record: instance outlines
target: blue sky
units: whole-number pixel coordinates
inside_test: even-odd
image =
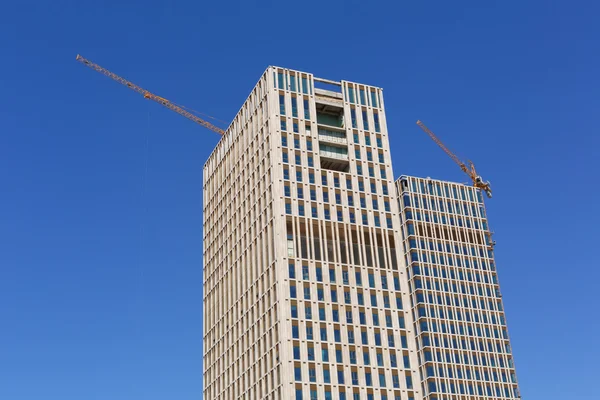
[[[143,1],[95,2],[65,0],[4,2],[0,16],[0,185],[0,399],[63,400],[199,399],[202,395],[202,165],[219,137],[75,62],[77,52],[160,95],[224,120],[232,118],[267,65],[276,65],[312,72],[324,78],[362,82],[383,87],[395,173],[467,181],[458,168],[414,123],[420,118],[463,158],[473,159],[484,178],[492,181],[495,198],[487,202],[491,227],[495,231],[497,263],[522,393],[527,400],[588,398],[590,381],[598,376],[598,259],[594,257],[598,238],[598,154],[600,42],[599,7],[595,2],[539,1],[343,1],[278,2],[274,1],[173,2]]]

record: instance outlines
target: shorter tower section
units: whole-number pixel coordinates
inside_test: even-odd
[[[429,179],[403,176],[396,181],[402,226],[401,232],[409,282],[412,311],[417,338],[418,358],[425,400],[516,399],[520,398],[493,253],[494,247],[480,190],[466,185]]]

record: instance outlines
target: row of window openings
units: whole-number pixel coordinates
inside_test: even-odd
[[[411,283],[413,284],[415,290],[423,289],[423,280],[425,283],[425,288],[429,290],[435,290],[446,293],[457,293],[468,294],[466,286],[463,284],[460,285],[460,291],[458,290],[458,286],[454,283],[449,286],[446,282],[441,286],[437,279],[432,284],[431,279],[427,278],[423,279],[419,278],[414,278]],[[498,300],[490,299],[487,302],[487,306],[484,298],[479,298],[477,299],[472,299],[473,307],[479,309],[488,309],[491,311],[503,311],[502,303]],[[476,295],[475,290],[470,286],[471,295]],[[479,296],[484,296],[483,291],[479,291]],[[479,308],[474,306],[479,302]]]
[[[303,186],[298,185],[296,188],[296,199],[305,199]],[[311,188],[309,191],[309,197],[311,201],[317,201],[317,196],[316,189]],[[329,192],[326,190],[322,190],[322,196],[323,202],[328,203],[330,202]],[[334,196],[336,205],[342,205],[342,193],[335,193]],[[347,196],[347,206],[354,206],[354,195],[349,193]],[[379,203],[377,198],[372,198],[371,204],[373,210],[379,210]],[[286,184],[284,187],[284,195],[287,197],[291,197],[291,190],[290,185]],[[366,209],[367,207],[367,202],[366,198],[361,196],[359,200],[360,207]],[[391,212],[391,209],[389,200],[383,200],[385,212]]]
[[[368,106],[367,101],[367,97],[366,92],[368,91],[370,94],[370,98],[371,102],[370,106],[377,108],[378,106],[377,96],[377,92],[373,89],[369,90],[362,89],[362,88],[357,91],[358,96],[355,96],[355,90],[352,86],[348,86],[345,91],[346,95],[346,98],[349,103],[359,104],[364,106]],[[356,101],[359,100],[359,102]]]
[[[365,134],[362,136],[364,139],[364,144],[367,146],[372,146],[371,136],[369,134]],[[382,149],[383,145],[382,138],[378,135],[376,138],[376,144],[377,148]],[[360,135],[357,133],[353,133],[353,140],[354,144],[361,144],[360,139]],[[292,129],[294,133],[299,133],[299,124],[295,120],[292,124]],[[287,148],[288,144],[287,135],[283,134],[282,137],[282,146]],[[287,124],[286,120],[282,119],[281,122],[281,127],[280,125],[282,131],[287,131]],[[294,138],[294,148],[300,149],[300,142],[298,138]],[[312,151],[312,141],[309,139],[307,139],[307,150]],[[306,133],[308,134],[312,131],[310,125],[306,125],[305,128]],[[378,153],[380,162],[384,162],[382,157],[382,153]],[[361,159],[358,156],[357,159]]]
[[[421,364],[429,362],[435,362],[444,363],[447,365],[451,365],[457,369],[461,369],[460,362],[460,353],[455,351],[453,352],[447,350],[443,352],[437,349],[434,353],[430,348],[423,350],[423,361],[419,352],[418,356],[420,365]],[[494,367],[514,369],[514,363],[511,357],[508,357],[505,362],[505,358],[500,355],[494,355],[498,359],[493,361],[495,363]],[[491,365],[492,361],[491,359],[487,364]]]
[[[472,308],[476,310],[480,309],[476,298],[472,298],[469,302],[468,296],[451,296],[447,294],[443,296],[440,294],[435,295],[432,293],[425,294],[419,290],[414,294],[417,305],[426,305],[424,304],[451,307]],[[490,321],[488,321],[487,313],[482,313],[483,316],[480,320],[479,313],[475,313],[473,319],[471,319],[471,315],[469,311],[465,309],[465,321],[470,322],[472,321],[478,323],[488,323],[504,325],[506,324],[505,318],[501,312],[498,321],[496,318],[495,313],[491,313]],[[445,327],[443,330],[445,334]]]
[[[478,257],[485,257],[483,247],[478,247],[471,245],[470,246],[457,244],[452,245],[451,243],[438,241],[427,240],[423,239],[409,238],[408,242],[410,250],[417,249],[434,251],[451,254]],[[437,269],[434,268],[434,276],[437,276]],[[444,278],[445,269],[441,269]],[[467,271],[469,278],[471,275],[471,271]],[[475,273],[479,283],[479,274]]]
[[[491,329],[488,325],[482,328],[481,325],[473,326],[474,323],[458,323],[458,332],[455,328],[454,324],[450,324],[450,329],[452,334],[466,335],[476,337],[502,339],[508,339],[508,334],[506,329],[503,325],[499,330],[496,326]],[[427,335],[422,336],[423,346],[430,346],[432,345]],[[431,318],[445,319],[443,316],[437,317],[436,318],[435,313],[432,309]],[[426,324],[421,327],[427,329],[427,325]],[[435,345],[440,346],[437,342]],[[437,313],[443,315],[443,314],[439,312]],[[447,313],[450,314],[451,310]]]
[[[303,175],[302,170],[298,169],[296,172],[296,182],[303,182]],[[361,177],[358,180],[358,190],[365,193],[365,187],[364,182]],[[283,169],[283,176],[285,180],[290,180],[290,173],[289,168],[285,167]],[[310,170],[308,174],[309,178],[309,184],[315,184],[315,173]],[[370,187],[372,195],[377,193],[377,186],[376,182],[370,182]],[[335,188],[341,188],[340,182],[340,178],[338,176],[334,176],[333,181]],[[328,184],[328,179],[326,173],[321,176],[321,181],[322,185],[327,186]],[[346,189],[351,190],[353,187],[351,178],[346,178]],[[387,184],[382,184],[382,191],[383,195],[389,195],[389,192]]]
[[[376,327],[380,326],[379,312],[375,311],[372,311],[372,324],[368,324],[366,314],[364,310],[359,310],[359,324],[364,325],[376,326]],[[336,308],[331,309],[332,321],[339,323],[340,322],[340,310]],[[393,328],[392,314],[388,312],[384,316],[385,322],[385,326],[388,328]],[[319,306],[319,321],[326,321],[326,313],[325,308]],[[398,317],[399,328],[406,329],[404,316],[401,313]],[[346,323],[353,323],[353,314],[351,310],[346,312]],[[305,307],[305,319],[312,320],[312,311]],[[295,286],[290,295],[292,299],[296,299],[297,297]],[[304,300],[310,300],[310,295],[305,291]],[[321,337],[321,340],[327,340],[327,338]]]
[[[365,187],[364,182],[361,177],[358,180],[358,190],[365,193]],[[283,169],[283,176],[285,180],[290,180],[290,173],[289,168],[285,167]],[[301,170],[296,170],[296,182],[303,182],[303,175]],[[372,194],[377,194],[377,186],[376,182],[370,182],[370,188]],[[310,184],[315,184],[315,176],[314,172],[309,172],[308,176]],[[389,195],[389,192],[387,184],[382,184],[382,191],[383,195]],[[350,190],[352,189],[352,183],[351,178],[347,178],[346,184],[346,188]],[[339,177],[334,177],[334,187],[340,188],[340,181]],[[327,185],[327,175],[323,174],[321,181],[323,185]]]
[[[510,376],[512,383],[516,383],[516,376],[512,373],[506,374],[506,371],[498,371],[494,365],[494,369],[488,370],[488,368],[478,368],[464,367],[459,363],[451,362],[452,368],[448,368],[447,364],[443,366],[441,365],[437,368],[429,363],[425,367],[425,378],[435,377],[453,379],[481,380],[508,383],[508,377]],[[501,357],[501,360],[503,364],[504,363]]]
[[[435,195],[442,197],[451,198],[457,200],[467,200],[467,195],[469,201],[475,202],[473,192],[477,193],[477,198],[479,203],[483,203],[481,192],[471,188],[460,187],[460,196],[456,185],[450,186],[446,183],[442,184],[436,181],[435,186],[436,190],[434,193],[434,186],[433,182],[428,182],[426,187],[424,180],[420,180],[418,185],[416,179],[411,178],[410,181],[412,193]],[[443,192],[442,190],[442,186],[443,184]]]
[[[520,398],[516,387],[505,386],[503,391],[501,385],[492,385],[496,390],[492,390],[492,386],[486,384],[486,389],[485,394],[482,384],[476,384],[477,392],[475,392],[474,385],[470,383],[467,386],[469,395],[474,395],[485,396],[487,393],[487,398],[494,396],[494,391],[496,397]],[[431,380],[427,382],[427,388],[430,393],[454,393],[467,394],[467,390],[465,390],[465,385],[462,383],[459,384],[459,390],[457,391],[455,383],[450,382],[448,387],[445,382],[441,382],[439,386],[439,391],[435,382]],[[431,400],[437,400],[437,397],[430,397]]]
[[[303,289],[303,294],[304,300],[311,300],[311,293],[310,286],[304,284]],[[338,297],[337,290],[335,287],[330,289],[330,294],[331,302],[338,303]],[[352,304],[351,293],[350,291],[343,291],[344,304]],[[361,290],[357,294],[357,301],[358,305],[363,306],[365,305],[365,296]],[[370,293],[370,307],[378,307],[377,295],[374,293]],[[324,289],[318,286],[317,291],[317,301],[325,301]],[[387,309],[391,309],[390,297],[385,293],[383,296],[383,306]],[[290,287],[290,298],[297,299],[297,287],[293,283]],[[397,309],[402,310],[402,301],[400,297],[396,295],[395,302]]]
[[[444,266],[444,268],[439,268],[442,270],[446,269],[445,266],[447,265],[451,267],[479,269],[485,271],[495,271],[495,265],[493,260],[485,259],[478,260],[477,258],[461,257],[453,257],[448,254],[441,254],[436,260],[436,257],[431,258],[430,262],[435,264],[437,260],[441,266]],[[416,260],[412,260],[411,265],[417,265],[418,260],[414,259]],[[404,251],[407,251],[405,246],[403,243]],[[410,262],[407,258],[407,264]]]
[[[326,363],[333,362],[333,359],[330,359],[328,345],[321,345],[321,359],[317,360]],[[398,368],[399,366],[398,359],[395,351],[392,350],[388,352],[389,357],[389,366],[392,368]],[[384,367],[384,352],[379,350],[375,352],[375,359],[373,364],[379,367]],[[351,346],[349,352],[349,358],[348,363],[354,365],[358,365],[358,361],[357,352],[353,346]],[[368,348],[363,348],[362,351],[363,357],[363,361],[362,365],[367,366],[371,366],[371,358]],[[293,352],[294,360],[302,360],[300,346],[298,342],[294,342],[293,347]],[[307,354],[305,360],[312,361],[317,361],[315,358],[315,347],[309,345],[307,348]],[[344,364],[343,349],[335,349],[335,363]],[[403,363],[403,367],[406,369],[410,369],[410,361],[408,353],[402,355]]]
[[[367,393],[366,398],[358,392],[348,393],[348,395],[344,389],[339,389],[338,394],[338,400],[374,400],[378,399],[383,400],[414,400],[414,396],[410,394],[406,397],[398,393],[388,396],[386,391],[384,389],[378,398],[374,393]],[[309,389],[309,396],[303,396],[303,390],[299,387],[296,391],[295,400],[320,400],[317,389]],[[325,389],[324,394],[324,400],[333,400],[332,393],[330,389]]]
[[[357,162],[356,167],[356,171],[357,175],[364,176],[363,166],[361,162]],[[375,167],[372,165],[368,165],[368,176],[371,178],[376,178],[375,173]],[[379,170],[379,174],[381,179],[387,179],[386,167],[380,167]],[[302,166],[301,156],[300,154],[295,154],[294,160],[296,166]],[[282,155],[282,159],[283,163],[289,164],[289,156],[287,151],[283,151]],[[307,155],[307,163],[308,167],[314,167],[314,159],[312,155]],[[323,151],[330,151],[331,149],[335,149],[335,147],[321,146]],[[407,216],[408,220],[413,218],[410,218]]]
[[[316,267],[314,272],[311,272],[308,265],[302,265],[301,270],[301,278],[304,280],[316,279],[317,282],[323,282],[323,273],[321,267]],[[355,287],[362,287],[363,277],[362,271],[356,270],[354,275],[355,279],[351,284]],[[343,269],[341,275],[341,282],[346,285],[350,285],[350,271]],[[391,289],[389,284],[387,275],[380,274],[381,289],[386,290]],[[296,279],[297,276],[295,264],[291,263],[288,266],[288,275],[290,279]],[[375,274],[368,273],[367,277],[369,288],[376,289]],[[329,283],[335,284],[337,282],[335,269],[328,269]],[[393,276],[393,289],[397,291],[401,291],[400,280],[399,276]],[[288,242],[293,238],[288,237]],[[399,296],[396,301],[400,301]],[[314,274],[314,278],[310,277]]]
[[[281,72],[277,72],[277,75],[274,70],[273,77],[274,87],[284,90],[289,90],[295,92],[299,92],[310,95],[312,94],[312,86],[310,81],[308,77],[304,76],[300,76],[293,74],[288,75]]]
[[[323,216],[325,220],[332,220],[331,216],[331,212],[328,206],[325,206]],[[298,204],[298,215],[302,217],[306,216],[305,207],[303,204]],[[319,218],[318,208],[315,206],[311,206],[311,218]],[[373,221],[375,227],[381,227],[381,219],[379,215],[375,215]],[[337,210],[337,222],[344,222],[343,210]],[[349,223],[357,223],[356,217],[355,213],[351,211],[349,214]],[[362,213],[362,225],[369,225],[369,221],[367,213]],[[286,214],[293,215],[291,203],[286,203],[285,206]],[[386,224],[387,228],[392,229],[393,227],[393,222],[391,217],[386,217]]]
[[[496,341],[497,342],[487,341],[487,347],[485,341],[479,340],[479,347],[476,341],[472,337],[468,343],[465,337],[458,338],[454,337],[450,340],[446,337],[440,339],[438,336],[434,336],[434,347],[443,347],[448,349],[482,351],[480,352],[488,351],[494,353],[501,353],[511,354],[511,348],[509,343]],[[421,321],[419,324],[421,332],[429,332],[426,321]],[[490,365],[495,367],[497,365],[494,358],[490,363]],[[486,366],[487,361],[483,360],[482,365]],[[504,362],[502,361],[500,366],[504,368]],[[434,320],[429,322],[434,324],[435,324]]]
[[[461,203],[457,201],[453,202],[450,200],[445,201],[441,199],[430,198],[428,202],[426,198],[420,198],[414,194],[412,198],[407,194],[402,195],[404,206],[420,209],[444,212],[452,213],[466,216],[470,216],[480,218],[485,218],[485,211],[482,205],[478,207],[473,204]]]
[[[465,291],[466,292],[462,294],[470,294],[470,295],[483,297],[485,296],[494,298],[501,297],[499,289],[496,287],[483,286],[480,284],[470,285],[466,286],[461,283],[461,290],[464,286]],[[441,283],[444,291],[448,290],[449,292],[451,286],[454,290],[458,289],[455,282],[438,282],[438,280],[435,280],[436,284],[436,288],[439,287],[439,283]],[[473,304],[477,304],[476,303],[475,299],[472,299]],[[417,277],[421,278],[423,276],[419,275]],[[466,289],[468,286],[468,292]],[[456,290],[455,293],[459,293]]]
[[[291,113],[292,117],[297,118],[298,116],[298,101],[297,97],[293,96],[291,98]],[[309,100],[305,98],[302,100],[303,104],[303,111],[304,119],[310,119],[310,111]],[[285,96],[280,93],[279,98],[280,115],[286,115]]]
[[[304,319],[309,321],[313,319],[312,308],[311,304],[304,304]],[[318,307],[318,320],[325,323],[327,320],[325,307]],[[354,324],[353,310],[346,310],[345,315],[345,322],[348,324]],[[366,313],[363,311],[359,311],[359,324],[367,326]],[[337,323],[341,322],[339,310],[334,309],[332,312],[332,321]],[[299,318],[298,313],[298,306],[295,304],[291,304],[291,318]],[[372,312],[372,326],[380,326],[379,321],[379,314],[376,312]],[[394,333],[388,333],[388,343],[389,347],[395,347]],[[361,333],[362,337],[362,345],[368,345],[368,333],[364,331]],[[381,346],[381,336],[379,333],[375,333],[375,346]],[[401,313],[398,317],[399,326],[405,326],[404,316]],[[401,335],[401,343],[403,348],[407,348],[406,335]],[[336,342],[340,342],[339,329],[334,331],[334,339]],[[349,342],[352,343],[351,339],[349,335]]]
[[[367,387],[373,387],[374,385],[371,371],[365,371],[364,376],[364,382]],[[359,385],[359,380],[358,371],[351,371],[351,380],[347,383],[357,386]],[[308,368],[309,373],[308,382],[316,382],[316,371],[314,365]],[[324,367],[323,372],[323,383],[327,384],[331,382],[330,370]],[[300,382],[302,381],[301,367],[297,365],[294,369],[294,373],[295,381]],[[346,383],[343,370],[337,370],[337,383],[341,385]],[[400,379],[397,373],[392,374],[392,386],[395,388],[400,388]],[[387,388],[385,377],[385,373],[379,373],[379,387],[383,388]],[[413,388],[412,378],[408,372],[405,376],[407,388],[412,390]]]
[[[417,221],[432,222],[437,224],[440,223],[446,225],[461,227],[471,228],[479,230],[480,229],[488,230],[488,226],[486,221],[481,221],[481,226],[478,219],[457,217],[451,216],[447,217],[446,215],[435,212],[423,211],[415,211],[415,218],[413,218],[413,213],[410,211],[405,211],[405,217],[406,221],[411,221],[416,218]],[[489,246],[489,236],[486,234],[486,242]]]
[[[478,269],[479,265],[485,266],[483,260],[480,264],[477,259],[464,258],[451,256],[445,253],[437,254],[424,250],[410,250],[410,262],[418,262],[452,266]],[[479,257],[487,257],[491,259],[493,258],[493,254],[491,250],[484,250],[480,249],[480,253]]]

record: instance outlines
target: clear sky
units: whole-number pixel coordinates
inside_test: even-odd
[[[323,78],[361,82],[383,87],[395,175],[406,174],[466,182],[459,168],[414,124],[420,118],[463,158],[473,159],[484,178],[492,181],[495,197],[487,203],[491,227],[495,231],[497,263],[521,389],[526,400],[591,398],[589,381],[597,381],[599,350],[598,245],[600,86],[600,6],[591,1],[300,1],[292,3],[272,0],[226,1],[3,1],[0,22],[0,399],[15,400],[190,400],[202,397],[202,165],[220,137],[75,62],[77,52],[150,90],[185,106],[230,121],[268,64],[311,72]]]

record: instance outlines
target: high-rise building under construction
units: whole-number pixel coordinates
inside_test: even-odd
[[[268,67],[206,163],[204,173],[204,399],[350,399],[421,400],[505,398],[505,388],[517,385],[500,383],[510,366],[474,368],[460,370],[463,375],[428,375],[430,364],[447,374],[451,359],[428,361],[428,356],[437,357],[437,348],[446,358],[444,336],[432,330],[425,342],[420,302],[429,307],[428,292],[417,290],[412,253],[405,206],[395,186],[381,88],[349,82],[320,79],[311,74],[277,67]],[[493,316],[487,312],[468,316],[483,320],[471,329],[496,329],[503,336],[503,313],[494,308]],[[453,308],[452,314],[426,314],[428,323],[457,316]],[[468,362],[509,363],[511,358],[486,357]],[[440,282],[440,295],[455,296],[450,280],[447,286]],[[490,282],[488,286],[481,284],[482,298],[498,286]],[[479,395],[476,381],[481,383],[485,395]],[[507,345],[507,340],[482,339]],[[497,376],[500,392],[491,384]],[[428,242],[426,228],[419,237]],[[428,259],[421,264],[422,271],[432,261]],[[486,347],[486,355],[500,350]]]
[[[397,180],[401,211],[404,257],[409,277],[412,314],[415,319],[419,364],[425,399],[518,399],[519,394],[493,252],[493,244],[480,189],[466,185],[429,179],[403,176]]]

